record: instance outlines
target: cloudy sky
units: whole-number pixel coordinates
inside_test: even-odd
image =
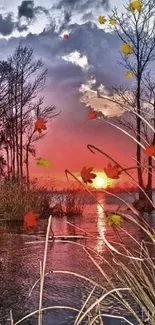
[[[116,63],[121,58],[119,53],[121,42],[115,34],[110,32],[98,23],[98,15],[109,15],[111,10],[115,5],[121,13],[123,9],[124,0],[48,0],[44,1],[40,0],[33,1],[7,0],[0,0],[0,59],[4,59],[12,53],[22,38],[22,43],[33,47],[36,59],[42,57],[46,67],[48,68],[48,78],[45,91],[44,89],[45,104],[51,104],[55,105],[58,111],[61,111],[61,115],[52,121],[48,129],[48,136],[37,144],[37,156],[42,157],[51,162],[52,166],[46,173],[43,166],[37,169],[34,161],[32,161],[32,171],[35,176],[60,176],[66,168],[73,172],[80,172],[83,166],[94,166],[95,169],[101,170],[108,161],[98,154],[94,155],[90,153],[86,147],[88,143],[97,146],[112,156],[122,164],[126,166],[133,164],[132,156],[135,156],[135,150],[132,140],[128,138],[119,131],[108,126],[100,121],[94,120],[88,121],[88,113],[91,109],[80,102],[81,94],[79,90],[81,86],[87,84],[89,80],[95,80],[98,85],[102,84],[105,88],[109,89],[113,86],[120,85],[131,86],[131,81],[126,78],[124,68]],[[69,37],[67,40],[62,37],[64,33],[68,33]],[[124,158],[124,153],[127,147],[128,149]],[[112,105],[109,109],[113,109]]]

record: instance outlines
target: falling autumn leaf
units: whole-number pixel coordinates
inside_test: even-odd
[[[132,78],[134,74],[133,72],[129,71],[126,73],[126,75],[128,78]]]
[[[39,226],[41,224],[35,219],[38,219],[39,215],[40,214],[34,213],[33,213],[32,209],[31,211],[27,213],[24,217],[24,229],[27,230],[31,230],[35,227]]]
[[[44,168],[49,168],[51,165],[51,163],[50,163],[46,160],[43,158],[39,158],[35,159],[37,160],[37,165],[42,166],[46,167]]]
[[[145,149],[143,149],[143,152],[149,157],[153,156],[154,154],[155,156],[155,149],[154,145],[150,144],[152,145],[145,147]]]
[[[119,166],[118,165],[114,165],[113,168],[110,163],[109,163],[107,167],[108,168],[104,168],[104,171],[108,178],[114,179],[118,179],[120,174],[121,173],[117,170],[119,170]]]
[[[142,11],[142,3],[139,1],[135,1],[131,2],[128,6],[129,10],[133,13],[135,12],[136,9],[139,13],[140,12]]]
[[[100,16],[99,15],[98,20],[100,24],[104,24],[106,21],[106,20],[105,16]]]
[[[46,130],[47,129],[45,124],[48,122],[43,119],[38,119],[35,124],[35,129],[34,130],[39,132],[40,133],[43,131],[41,130]]]
[[[84,166],[81,171],[81,176],[83,181],[86,183],[88,182],[89,183],[93,183],[92,179],[94,179],[97,175],[93,173],[91,173],[93,169],[93,167],[86,168],[85,166]]]
[[[114,225],[119,226],[120,226],[121,222],[122,222],[122,218],[118,215],[115,214],[108,217],[108,225],[110,225],[110,226],[114,224]]]
[[[96,118],[96,113],[94,112],[89,112],[88,115],[89,118],[92,119]]]
[[[133,49],[130,45],[129,43],[124,43],[123,45],[122,43],[121,50],[122,51],[124,55],[128,55],[132,54],[133,50]]]
[[[111,25],[115,25],[116,24],[116,20],[112,18],[112,20],[111,18],[109,22]]]
[[[67,34],[65,34],[63,35],[64,39],[68,39],[69,37],[69,35]]]

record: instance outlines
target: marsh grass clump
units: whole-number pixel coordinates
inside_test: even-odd
[[[41,218],[44,218],[48,216],[50,212],[50,198],[51,194],[43,187],[38,187],[36,182],[32,181],[29,185],[24,181],[20,182],[20,183],[8,181],[4,181],[0,183],[0,218],[8,220],[23,220],[24,215],[31,210],[37,213],[39,213]]]
[[[80,215],[81,217],[83,214],[83,213],[85,206],[85,202],[84,195],[81,193],[76,189],[72,189],[67,192],[65,200],[65,214],[68,216]]]

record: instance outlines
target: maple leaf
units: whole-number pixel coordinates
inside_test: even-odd
[[[44,168],[49,168],[51,165],[51,163],[50,163],[46,160],[43,158],[39,158],[35,159],[37,160],[37,165],[42,166],[46,167]]]
[[[39,132],[40,133],[43,131],[41,130],[46,130],[47,129],[45,124],[48,122],[43,119],[38,119],[35,124],[35,129],[34,130]]]
[[[134,74],[133,72],[129,71],[126,73],[126,75],[128,78],[132,78]]]
[[[86,183],[88,182],[89,183],[93,183],[92,179],[94,179],[97,175],[93,173],[91,173],[93,169],[93,167],[86,168],[85,166],[84,166],[81,171],[81,176],[83,181]]]
[[[114,225],[119,226],[120,226],[121,222],[122,222],[122,218],[118,215],[115,214],[108,217],[108,225],[110,225],[110,226],[114,224]]]
[[[110,163],[109,163],[107,167],[108,168],[104,168],[104,171],[108,178],[114,179],[118,179],[120,174],[119,170],[118,172],[119,167],[118,165],[114,165],[113,168]]]
[[[65,34],[63,35],[64,39],[68,39],[69,37],[69,35],[67,34]]]
[[[88,115],[89,118],[92,119],[96,118],[96,113],[94,112],[89,112]]]
[[[135,12],[136,9],[139,13],[140,12],[142,11],[142,3],[139,1],[135,1],[131,2],[128,6],[129,10],[133,13]]]
[[[143,152],[149,157],[153,156],[155,153],[155,148],[153,144],[152,144],[149,146],[145,147],[145,149],[143,149]]]
[[[115,25],[116,24],[116,20],[112,18],[112,20],[111,18],[109,22],[111,25]]]
[[[35,219],[38,219],[39,215],[40,214],[34,213],[33,213],[32,209],[31,211],[27,213],[24,217],[24,229],[27,230],[31,230],[35,227],[39,226],[41,224]]]
[[[121,50],[122,51],[124,55],[128,55],[132,54],[133,50],[133,49],[130,45],[129,43],[124,43],[123,45],[122,43]]]
[[[99,15],[98,20],[100,24],[104,24],[106,21],[106,20],[105,16],[100,16]]]

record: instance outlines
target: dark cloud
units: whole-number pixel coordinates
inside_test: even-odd
[[[38,14],[42,12],[47,16],[49,17],[49,12],[45,7],[41,6],[34,6],[34,2],[33,0],[29,0],[27,1],[22,1],[21,5],[18,8],[18,19],[14,21],[13,14],[14,13],[8,13],[4,16],[5,15],[0,14],[0,34],[4,36],[6,36],[11,35],[14,30],[19,30],[17,31],[22,32],[28,30],[29,24],[36,19]],[[65,13],[64,17],[64,21],[63,25],[67,23],[67,20],[69,23],[69,14]],[[23,24],[22,21],[23,18],[27,20],[26,21],[25,20]]]
[[[125,69],[116,62],[121,59],[119,52],[121,45],[121,41],[115,33],[107,33],[100,29],[93,23],[88,22],[82,25],[76,24],[72,25],[72,30],[67,41],[52,29],[45,30],[39,35],[28,34],[28,36],[21,41],[25,44],[34,47],[34,53],[37,58],[42,57],[49,72],[50,84],[62,86],[66,89],[71,87],[77,90],[81,83],[83,83],[91,76],[97,79],[97,84],[103,83],[109,90],[111,86],[124,84],[122,85],[126,86],[130,85],[131,81],[125,77]],[[77,51],[83,56],[87,56],[88,62],[90,68],[87,71],[76,65],[70,62],[66,62],[61,57],[68,54]],[[18,38],[15,43],[18,44]],[[11,39],[8,43],[10,44]]]
[[[90,10],[89,12],[85,13],[82,18],[83,21],[93,20],[94,19],[94,15]]]
[[[44,12],[47,16],[48,14],[48,10],[45,8],[41,6],[39,6],[35,7],[34,5],[34,1],[32,0],[26,0],[22,1],[22,2],[20,6],[18,6],[18,16],[19,18],[24,17],[27,19],[32,20],[36,18],[36,15],[40,12]]]
[[[61,21],[59,23],[59,32],[63,31],[66,27],[67,28],[71,20],[72,15],[71,10],[64,10],[63,19],[61,17]]]
[[[109,10],[110,7],[109,0],[95,0],[97,1],[91,0],[80,0],[82,1],[76,0],[58,0],[54,7],[58,9],[67,8],[74,10],[80,13],[82,13],[87,10],[90,9],[88,10],[95,8],[95,10],[98,6],[98,8],[102,8],[106,10]]]
[[[8,13],[4,18],[0,13],[0,34],[2,34],[4,36],[10,35],[13,31],[15,27],[15,23],[13,22],[13,18],[12,13]]]

